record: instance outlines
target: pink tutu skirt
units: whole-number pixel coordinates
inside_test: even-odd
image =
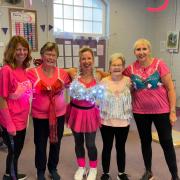
[[[73,131],[78,132],[86,133],[87,132],[94,132],[100,127],[101,123],[100,114],[99,110],[97,106],[87,101],[82,101],[74,100],[68,105],[66,115],[66,120],[67,126],[73,130]]]

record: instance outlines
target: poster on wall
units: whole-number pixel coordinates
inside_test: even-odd
[[[79,67],[79,50],[83,47],[90,47],[93,51],[95,58],[95,67],[104,71],[105,69],[106,50],[106,40],[104,39],[98,40],[90,38],[86,39],[85,38],[77,39],[56,38],[55,40],[58,45],[60,53],[59,56],[60,56],[59,61],[60,59],[59,63],[61,63],[61,66],[58,67],[68,68],[73,67]],[[64,62],[64,67],[62,66],[63,64]]]
[[[178,52],[179,42],[179,31],[170,31],[169,33],[168,31],[167,38],[167,49],[171,52],[176,52],[177,53]]]
[[[9,19],[10,25],[10,32],[11,36],[18,35],[20,35],[26,38],[27,39],[32,50],[32,51],[36,51],[38,50],[37,35],[37,18],[36,11],[32,10],[16,9],[12,8],[14,9],[9,9],[9,15],[10,21]]]

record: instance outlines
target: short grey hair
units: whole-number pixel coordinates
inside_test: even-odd
[[[115,53],[111,55],[109,63],[109,68],[113,62],[114,61],[118,59],[120,59],[122,61],[122,65],[125,66],[125,58],[123,54],[121,53]]]

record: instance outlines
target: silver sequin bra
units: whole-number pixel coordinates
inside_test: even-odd
[[[97,100],[101,99],[104,95],[104,86],[99,84],[96,84],[95,86],[88,88],[84,87],[86,86],[77,80],[79,79],[75,79],[75,81],[74,79],[70,85],[69,90],[69,96],[73,97],[75,99],[81,100],[85,100],[90,101],[94,103]]]

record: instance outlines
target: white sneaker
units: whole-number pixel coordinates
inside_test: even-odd
[[[96,180],[97,172],[97,168],[90,168],[88,175],[87,180]]]
[[[83,177],[86,171],[87,170],[83,167],[79,167],[75,173],[74,178],[74,180],[83,180]]]

